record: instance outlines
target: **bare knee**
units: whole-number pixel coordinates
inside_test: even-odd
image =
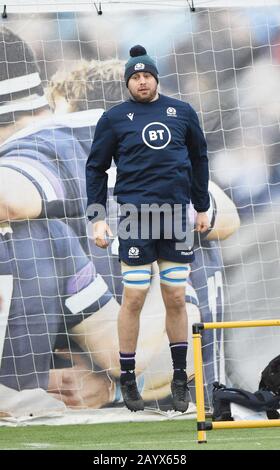
[[[125,287],[124,292],[122,306],[131,312],[140,313],[145,301],[147,291],[142,290],[132,289],[131,288],[127,289]]]
[[[162,285],[162,290],[163,298],[165,305],[166,309],[170,311],[181,311],[181,310],[186,308],[185,305],[185,289],[183,288],[176,288],[164,286],[164,288]]]
[[[166,306],[169,310],[180,311],[183,309],[185,309],[185,299],[178,296],[174,296],[173,298],[168,299]]]

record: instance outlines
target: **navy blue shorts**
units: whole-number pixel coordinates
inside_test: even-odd
[[[129,218],[133,224],[137,220],[137,226],[132,234],[127,238],[125,231],[126,226],[131,232],[131,224],[125,223],[124,227],[122,225],[126,219],[122,215],[120,219],[118,234],[119,242],[119,259],[128,265],[137,266],[151,263],[159,259],[163,259],[181,263],[191,263],[194,259],[194,253],[192,243],[193,233],[189,232],[193,230],[193,226],[186,222],[185,210],[181,220],[181,227],[176,231],[174,222],[168,231],[166,228],[164,216],[162,213],[154,217],[155,225],[152,226],[151,221],[152,217],[151,213],[144,216],[138,213]]]

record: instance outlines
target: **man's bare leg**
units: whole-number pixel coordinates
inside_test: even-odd
[[[171,384],[171,390],[173,398],[173,404],[174,410],[184,412],[187,410],[189,403],[189,395],[187,383],[186,364],[186,360],[188,344],[187,339],[187,327],[188,329],[187,314],[185,300],[185,287],[173,287],[162,285],[162,294],[166,309],[166,329],[169,340],[174,372]]]
[[[140,326],[140,316],[142,308],[144,304],[150,283],[151,273],[151,265],[132,267],[122,263],[122,270],[124,285],[124,290],[122,303],[118,318],[118,331],[120,356],[121,376],[120,378],[121,388],[125,404],[132,411],[144,410],[144,403],[138,391],[135,378],[135,358]]]

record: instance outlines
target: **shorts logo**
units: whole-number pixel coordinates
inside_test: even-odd
[[[130,247],[128,253],[129,258],[139,258],[139,250],[140,252],[139,248],[135,247]]]
[[[152,122],[144,127],[142,134],[142,138],[145,144],[149,147],[157,150],[165,148],[169,144],[171,140],[171,133],[168,127],[164,124],[160,122]]]
[[[146,66],[142,63],[138,63],[134,66],[134,70],[136,71],[139,70],[143,70],[145,67]]]
[[[172,107],[168,107],[166,111],[167,112],[167,116],[170,116],[177,117],[177,113],[176,109]]]

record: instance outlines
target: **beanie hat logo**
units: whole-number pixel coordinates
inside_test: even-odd
[[[137,63],[134,67],[134,68],[135,71],[139,70],[143,70],[145,68],[145,64],[141,63]]]

